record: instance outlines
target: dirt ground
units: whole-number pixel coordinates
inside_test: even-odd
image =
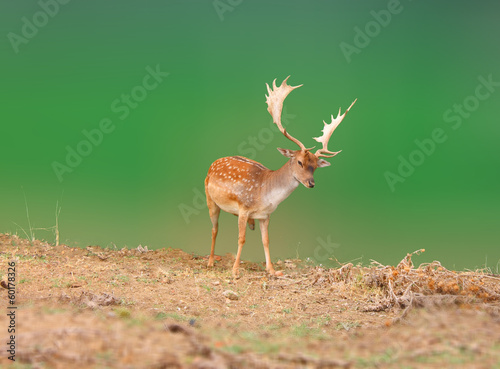
[[[91,246],[85,249],[51,245],[40,241],[29,241],[16,236],[0,234],[0,272],[5,288],[9,261],[16,263],[16,362],[9,361],[5,345],[8,341],[7,290],[1,288],[4,311],[0,316],[0,329],[3,346],[0,357],[0,367],[29,368],[348,368],[500,368],[500,276],[483,271],[458,273],[444,269],[438,262],[415,267],[409,254],[396,266],[385,266],[375,263],[368,267],[345,265],[337,269],[325,269],[297,260],[278,261],[274,267],[285,275],[277,277],[267,276],[261,263],[242,263],[242,277],[234,281],[231,275],[232,255],[221,256],[213,269],[207,269],[205,258],[174,249],[149,251],[145,248],[114,250]]]

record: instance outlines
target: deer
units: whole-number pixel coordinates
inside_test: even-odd
[[[272,275],[283,275],[282,272],[275,272],[270,257],[268,228],[271,215],[284,200],[301,184],[307,188],[313,188],[315,184],[313,175],[316,169],[330,166],[330,162],[321,158],[332,158],[342,151],[329,151],[328,146],[331,135],[357,100],[357,98],[342,115],[340,108],[336,119],[331,115],[331,124],[323,121],[324,125],[321,137],[312,137],[323,146],[313,154],[310,148],[306,148],[303,143],[289,134],[282,124],[281,115],[284,101],[290,92],[303,85],[291,86],[287,84],[288,76],[278,88],[274,78],[272,90],[266,82],[268,94],[266,97],[267,109],[280,132],[288,139],[299,146],[298,150],[277,148],[279,152],[289,160],[278,170],[270,170],[259,162],[240,156],[233,156],[221,158],[212,163],[205,180],[205,188],[207,204],[212,225],[212,235],[211,250],[207,267],[213,267],[216,237],[218,233],[218,221],[221,210],[238,216],[238,248],[232,271],[233,277],[238,278],[240,261],[243,246],[246,239],[246,228],[247,224],[252,231],[255,227],[255,220],[258,220],[265,254],[266,272]]]

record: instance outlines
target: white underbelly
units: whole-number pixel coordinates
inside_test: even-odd
[[[223,211],[236,215],[240,214],[239,213],[239,206],[238,208],[237,204],[220,204],[216,202],[216,203]]]
[[[256,212],[258,213],[252,213],[250,217],[250,218],[255,219],[261,220],[269,218],[270,214],[271,213]]]
[[[249,213],[249,218],[254,219],[265,219],[269,218],[269,215],[274,211],[275,207],[272,209],[266,208],[266,209],[254,211]],[[227,204],[229,203],[220,204],[216,202],[217,205],[224,211],[235,215],[239,215],[239,210],[240,212],[239,206],[236,204]]]

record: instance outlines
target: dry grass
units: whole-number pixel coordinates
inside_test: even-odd
[[[376,289],[377,293],[371,295],[370,298],[376,300],[375,304],[367,305],[363,311],[382,311],[397,308],[405,309],[404,314],[412,307],[428,307],[451,304],[464,304],[496,302],[500,301],[500,276],[492,274],[488,271],[483,270],[462,272],[451,271],[442,266],[440,262],[425,263],[415,268],[411,257],[426,251],[422,249],[406,255],[396,267],[383,265],[373,260],[370,268],[355,267],[350,263],[344,265],[340,268],[327,271],[321,270],[318,274],[320,279],[325,272],[328,276],[328,281],[333,283],[341,281],[349,285],[356,285],[361,277],[364,286]]]
[[[231,278],[232,255],[223,256],[210,271],[205,268],[205,258],[173,249],[148,251],[144,246],[133,250],[111,250],[93,246],[82,249],[25,240],[11,235],[0,235],[0,260],[15,260],[17,265],[18,319],[18,358],[26,367],[79,368],[330,368],[338,367],[365,368],[380,367],[397,368],[460,367],[489,368],[500,365],[500,315],[499,310],[500,278],[485,272],[453,272],[435,262],[414,267],[410,253],[396,266],[384,266],[374,261],[369,268],[347,264],[333,270],[317,267],[298,260],[276,262],[276,267],[284,272],[284,277],[268,277],[261,263],[244,263],[242,277],[236,281]],[[0,326],[6,326],[6,319],[3,313],[0,317]],[[0,358],[0,365],[8,363],[5,356]]]

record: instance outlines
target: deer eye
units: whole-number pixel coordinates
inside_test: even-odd
[[[298,165],[301,167],[303,167],[303,165],[301,161],[298,161]]]

